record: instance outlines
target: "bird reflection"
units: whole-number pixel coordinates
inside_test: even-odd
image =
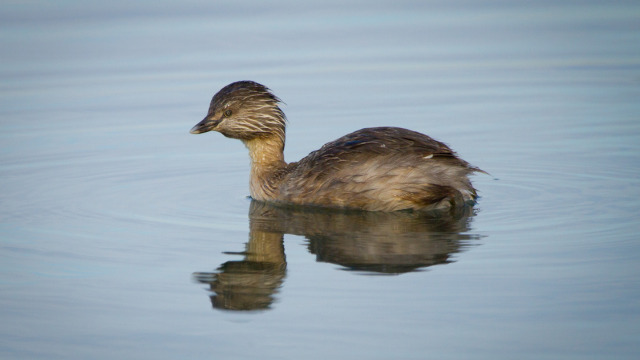
[[[275,295],[286,277],[286,261],[283,242],[284,233],[307,237],[309,251],[316,256],[317,261],[339,264],[345,269],[370,274],[400,274],[439,264],[450,263],[452,254],[460,251],[468,241],[479,237],[467,233],[473,209],[468,207],[459,208],[452,212],[391,212],[342,211],[302,207],[283,207],[252,200],[249,212],[249,240],[242,260],[225,262],[213,273],[194,273],[194,277],[198,282],[208,284],[212,292],[211,301],[215,308],[231,310],[261,310],[271,308]]]

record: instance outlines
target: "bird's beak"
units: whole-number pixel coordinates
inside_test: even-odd
[[[198,134],[207,132],[213,130],[221,121],[221,119],[215,119],[207,117],[205,117],[205,118],[194,126],[190,131],[191,134]]]

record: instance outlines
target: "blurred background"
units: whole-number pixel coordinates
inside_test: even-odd
[[[268,1],[33,1],[3,1],[0,15],[0,357],[4,359],[136,359],[143,358],[326,359],[463,359],[635,359],[640,351],[639,221],[640,161],[640,4],[636,1]],[[473,211],[450,218],[426,219],[406,215],[290,211],[253,204],[248,197],[249,159],[242,144],[215,133],[194,136],[187,131],[205,115],[212,95],[223,86],[237,80],[257,80],[282,98],[289,121],[285,159],[293,162],[337,137],[364,127],[390,125],[423,132],[450,145],[462,158],[492,174],[473,177],[481,197]]]

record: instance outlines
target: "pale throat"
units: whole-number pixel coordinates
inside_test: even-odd
[[[283,143],[280,138],[275,136],[268,138],[260,138],[249,140],[244,140],[243,142],[249,151],[251,162],[250,187],[251,197],[257,200],[267,201],[272,200],[276,192],[275,176],[279,170],[283,169],[286,165],[283,152]]]

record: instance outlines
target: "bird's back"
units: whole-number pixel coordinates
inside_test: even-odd
[[[476,193],[467,176],[475,171],[480,171],[459,158],[448,146],[423,134],[405,129],[392,127],[379,127],[359,130],[326,144],[298,162],[290,164],[278,187],[277,201],[303,205],[355,208],[370,210],[392,211],[407,209],[419,210],[446,207],[475,200]]]

